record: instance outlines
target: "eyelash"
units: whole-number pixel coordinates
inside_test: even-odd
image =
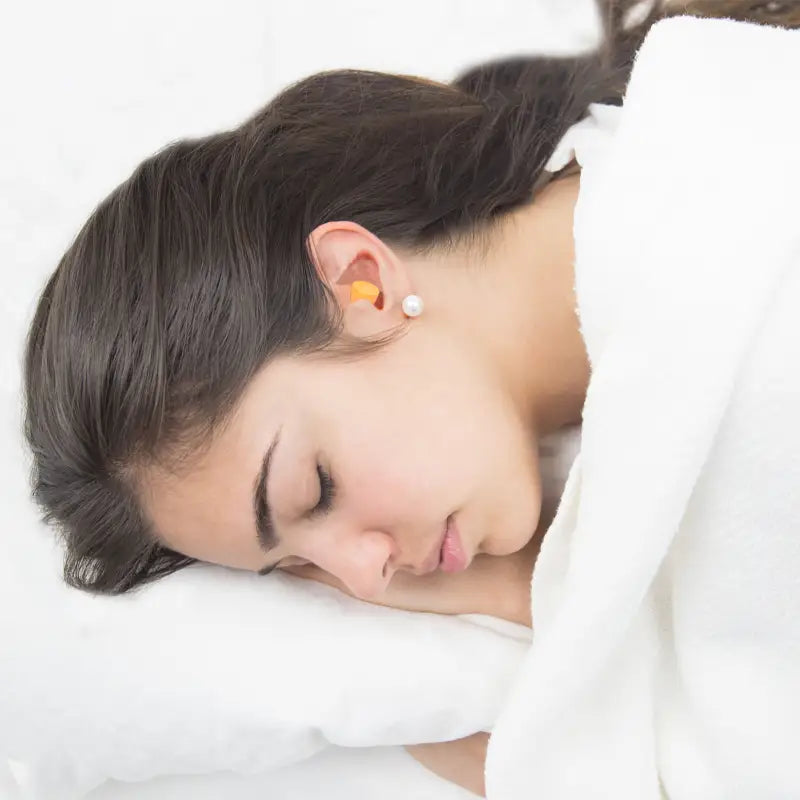
[[[311,510],[310,515],[317,515],[327,512],[331,507],[335,494],[335,485],[330,475],[317,463],[317,472],[320,484],[320,499],[317,505]],[[276,567],[284,566],[281,562]],[[303,562],[307,564],[312,562]]]
[[[327,512],[331,508],[335,493],[335,485],[330,475],[318,464],[317,467],[317,473],[319,478],[320,488],[320,500],[311,513],[315,515]]]

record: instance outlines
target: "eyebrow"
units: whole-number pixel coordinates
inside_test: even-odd
[[[276,531],[272,511],[269,504],[267,491],[272,457],[280,439],[281,428],[279,428],[265,454],[258,474],[253,485],[253,505],[257,540],[260,548],[267,553],[278,547],[281,543]],[[277,563],[265,567],[258,571],[258,575],[267,575],[277,567]]]

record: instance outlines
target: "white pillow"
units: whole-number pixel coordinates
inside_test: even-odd
[[[303,759],[332,743],[347,746],[385,745],[457,738],[492,726],[528,641],[474,624],[471,619],[409,612],[363,603],[324,585],[279,573],[268,577],[196,564],[139,592],[119,597],[95,597],[65,588],[27,599],[23,625],[4,624],[0,694],[3,717],[0,747],[27,796],[60,800],[78,797],[108,778],[135,781],[166,774],[231,770],[242,773],[261,771]]]

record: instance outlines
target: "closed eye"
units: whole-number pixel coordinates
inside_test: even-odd
[[[327,513],[331,508],[335,494],[335,485],[330,475],[326,472],[322,466],[318,464],[317,470],[320,486],[320,498],[318,503],[311,511],[309,516],[315,516]]]
[[[336,488],[331,476],[318,463],[317,470],[320,486],[320,498],[316,506],[307,513],[309,518],[324,514],[330,511],[335,494]],[[287,563],[283,560],[272,568],[281,568],[287,566],[299,566],[313,563],[304,559],[299,559],[299,557],[289,557],[295,559],[295,563]]]

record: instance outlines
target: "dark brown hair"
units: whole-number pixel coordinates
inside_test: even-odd
[[[296,82],[236,129],[199,139],[176,141],[147,159],[93,211],[45,284],[28,334],[24,364],[25,435],[34,457],[31,492],[47,523],[55,523],[65,543],[64,578],[71,585],[96,592],[118,593],[172,572],[194,561],[161,545],[139,501],[141,467],[152,464],[174,470],[204,447],[225,423],[252,377],[276,354],[321,352],[339,340],[340,322],[328,290],[318,278],[305,246],[308,234],[325,220],[354,220],[390,244],[421,251],[480,234],[509,211],[527,203],[557,142],[592,102],[620,103],[634,53],[660,11],[654,10],[640,26],[626,31],[621,19],[633,2],[604,2],[605,39],[596,53],[574,58],[508,58],[471,69],[448,85],[407,76],[355,70],[330,71]]]

